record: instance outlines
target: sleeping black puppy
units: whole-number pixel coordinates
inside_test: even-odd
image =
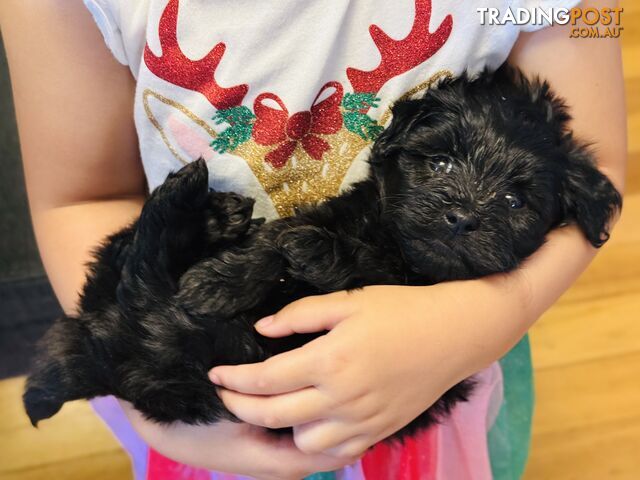
[[[393,107],[393,121],[374,144],[370,157],[371,175],[338,197],[302,209],[293,216],[267,223],[251,219],[253,200],[233,193],[210,192],[206,164],[199,159],[171,176],[149,198],[137,222],[107,239],[97,252],[84,289],[78,316],[60,318],[46,335],[24,395],[25,408],[33,424],[56,413],[66,401],[111,394],[129,401],[149,418],[159,422],[210,423],[235,417],[223,406],[206,374],[215,365],[257,362],[303,344],[314,337],[301,335],[269,340],[256,333],[253,322],[304,296],[379,284],[426,285],[449,280],[473,278],[511,270],[541,246],[549,229],[575,222],[596,248],[608,239],[607,222],[621,206],[621,197],[606,177],[597,170],[588,149],[571,136],[567,109],[544,82],[526,80],[520,73],[504,66],[493,74],[447,81],[417,100],[400,101]],[[452,387],[430,408],[393,437],[400,438],[445,417],[455,403],[467,399],[472,391],[472,379]]]

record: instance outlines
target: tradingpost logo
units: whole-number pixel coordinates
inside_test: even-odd
[[[570,38],[619,38],[622,32],[621,19],[624,10],[620,7],[610,8],[570,8],[554,7],[514,8],[500,9],[496,7],[478,7],[477,11],[482,25],[504,25],[508,24],[529,26],[570,25]]]

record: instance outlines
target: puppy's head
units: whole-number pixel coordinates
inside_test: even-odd
[[[575,140],[566,126],[570,118],[563,102],[553,95],[546,83],[528,80],[511,68],[503,67],[493,74],[486,73],[473,80],[462,78],[446,82],[431,90],[422,99],[397,102],[393,109],[393,120],[374,145],[371,158],[372,170],[381,191],[384,215],[397,238],[407,261],[417,273],[429,276],[435,280],[475,277],[511,269],[540,246],[550,228],[566,223],[576,223],[594,246],[600,247],[608,237],[607,225],[611,216],[621,205],[621,197],[607,178],[598,171],[586,147]]]

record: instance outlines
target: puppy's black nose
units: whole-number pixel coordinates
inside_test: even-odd
[[[459,209],[454,209],[445,213],[445,221],[452,232],[456,235],[465,235],[477,230],[479,223],[478,218],[472,213]]]

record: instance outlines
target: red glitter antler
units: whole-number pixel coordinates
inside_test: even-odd
[[[432,10],[431,0],[416,0],[414,22],[408,35],[403,40],[394,40],[376,25],[370,25],[369,30],[372,38],[382,57],[380,63],[374,70],[365,71],[347,67],[347,76],[355,92],[370,93],[378,92],[383,85],[390,79],[408,71],[424,62],[439,50],[448,38],[452,29],[452,16],[448,14],[434,33],[429,32],[429,24]]]
[[[224,43],[219,43],[202,59],[194,61],[185,56],[178,43],[177,36],[177,24],[179,0],[170,0],[161,17],[159,24],[159,36],[162,52],[162,56],[156,56],[150,49],[148,43],[145,47],[144,58],[146,66],[157,76],[169,82],[184,88],[202,93],[216,109],[221,110],[240,105],[248,90],[248,85],[244,84],[226,88],[219,85],[214,78],[214,74],[224,54],[226,47]]]

